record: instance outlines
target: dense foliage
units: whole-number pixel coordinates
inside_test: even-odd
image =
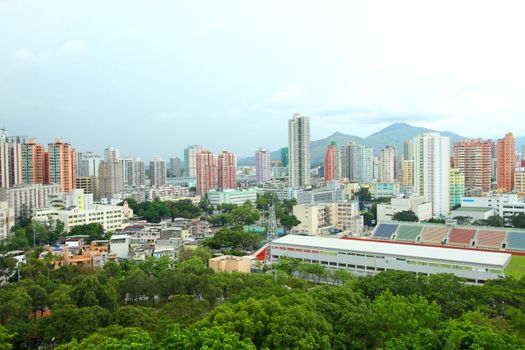
[[[133,209],[135,215],[149,222],[157,223],[164,219],[187,218],[191,219],[199,217],[202,213],[202,209],[198,206],[194,205],[190,199],[186,199],[177,201],[163,201],[157,200],[151,201],[147,201],[139,203],[133,198],[128,198],[126,200],[130,208]]]
[[[396,221],[416,222],[420,221],[419,220],[416,214],[411,210],[407,210],[405,211],[401,211],[394,214],[392,219]]]
[[[100,272],[70,265],[54,270],[48,260],[29,259],[28,265],[21,268],[22,281],[0,287],[0,349],[9,349],[12,344],[19,346],[24,340],[39,339],[45,344],[55,343],[59,349],[373,349],[525,349],[525,278],[518,280],[511,278],[487,282],[483,287],[465,285],[461,279],[451,275],[419,276],[409,273],[390,271],[359,279],[342,270],[327,270],[318,265],[292,260],[281,260],[270,274],[231,274],[215,273],[203,264],[209,255],[205,250],[184,252],[184,260],[176,264],[166,258],[138,263],[108,263]],[[50,315],[40,316],[47,310],[51,310]]]

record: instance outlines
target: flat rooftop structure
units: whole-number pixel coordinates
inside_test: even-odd
[[[493,210],[493,208],[483,207],[459,207],[453,210],[455,211],[474,212],[487,212]]]
[[[494,252],[441,247],[437,247],[418,245],[400,244],[389,242],[374,241],[354,239],[349,240],[319,237],[292,235],[288,235],[277,239],[272,242],[272,246],[281,244],[298,246],[313,249],[327,249],[343,251],[349,251],[366,254],[379,254],[398,257],[427,259],[467,264],[472,264],[490,266],[501,268],[505,268],[510,261],[512,254],[501,252]]]

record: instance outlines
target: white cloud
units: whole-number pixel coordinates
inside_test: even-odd
[[[305,94],[302,88],[295,84],[291,84],[284,90],[278,91],[272,95],[269,101],[269,106],[275,108],[284,108],[289,106],[293,104],[297,104],[304,98]]]
[[[80,55],[84,54],[88,51],[88,47],[84,41],[80,40],[68,40],[62,47],[59,53],[57,53],[61,56],[68,55]]]
[[[16,62],[30,64],[47,64],[55,62],[67,56],[79,56],[85,54],[88,50],[87,44],[81,40],[67,40],[57,51],[43,50],[36,50],[29,48],[18,48],[13,55],[13,58]]]

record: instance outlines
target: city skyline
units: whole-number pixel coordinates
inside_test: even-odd
[[[258,147],[275,150],[286,145],[286,131],[281,127],[295,111],[311,117],[312,141],[337,132],[365,136],[394,122],[406,122],[440,131],[449,130],[468,137],[497,138],[511,129],[517,137],[525,135],[523,89],[525,51],[517,43],[525,25],[519,17],[524,5],[520,2],[507,2],[506,7],[476,2],[441,2],[435,5],[404,1],[392,4],[385,1],[379,14],[376,5],[342,2],[322,6],[300,3],[301,13],[296,12],[298,3],[279,4],[278,13],[271,4],[217,3],[205,2],[194,5],[175,3],[154,6],[126,3],[126,16],[119,16],[123,3],[104,4],[105,15],[101,15],[96,2],[74,2],[48,1],[34,6],[22,6],[15,2],[3,2],[0,6],[0,65],[4,68],[0,84],[0,127],[5,127],[12,135],[28,133],[45,144],[57,137],[67,138],[78,150],[98,152],[109,142],[128,154],[149,160],[158,155],[165,159],[181,155],[187,144],[200,144],[216,153],[226,149],[242,157],[251,156]],[[82,19],[96,15],[96,27]],[[469,18],[469,25],[465,27],[464,18]]]

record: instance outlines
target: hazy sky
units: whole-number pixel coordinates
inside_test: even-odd
[[[106,145],[118,146],[122,155],[143,157],[182,155],[185,145],[197,143],[215,152],[225,149],[248,157],[260,146],[273,150],[287,143],[287,120],[295,111],[311,116],[312,139],[324,138],[335,131],[365,136],[398,120],[440,130],[450,130],[466,136],[499,137],[509,130],[520,136],[525,134],[525,20],[525,1],[391,1],[212,1],[92,0],[86,1],[0,0],[0,126],[8,129],[10,133],[34,136],[46,144],[58,135],[71,142],[77,150],[101,152]]]

